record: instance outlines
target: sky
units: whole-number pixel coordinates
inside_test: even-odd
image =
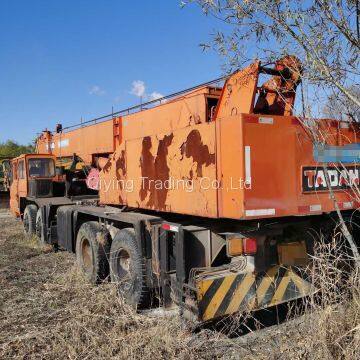
[[[221,76],[221,60],[215,52],[203,52],[199,44],[208,41],[214,31],[222,25],[213,18],[205,17],[196,5],[181,8],[179,0],[34,0],[0,0],[0,142],[11,139],[23,144],[29,143],[44,129],[54,130],[57,123],[67,126],[108,113],[139,103],[139,96],[146,100],[178,91]]]

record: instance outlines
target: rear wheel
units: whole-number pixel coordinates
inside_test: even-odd
[[[112,243],[110,255],[110,273],[112,282],[117,283],[119,291],[128,303],[137,308],[142,308],[147,306],[149,302],[149,290],[146,284],[146,272],[143,260],[137,243],[134,229],[130,228],[126,228],[119,231],[115,236]]]
[[[36,222],[37,210],[37,206],[33,204],[29,204],[31,205],[27,205],[24,211],[23,219],[23,223],[25,234],[29,236],[36,234]]]
[[[109,263],[108,259],[110,251],[111,241],[110,235],[106,229],[97,222],[93,221],[83,223],[78,232],[76,244],[76,255],[78,264],[88,280],[92,283],[99,283],[105,280],[109,274]]]

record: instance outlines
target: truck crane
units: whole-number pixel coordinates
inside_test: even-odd
[[[332,224],[337,205],[346,217],[359,205],[351,189],[359,183],[359,170],[356,160],[346,157],[346,150],[359,144],[359,129],[355,124],[329,119],[310,120],[293,115],[297,87],[301,80],[301,64],[295,56],[287,56],[271,64],[263,65],[258,61],[226,77],[223,86],[216,86],[211,82],[168,97],[155,106],[149,103],[133,112],[117,114],[114,148],[101,168],[98,181],[99,199],[93,203],[81,200],[58,204],[50,197],[34,205],[25,200],[24,219],[28,206],[37,206],[41,214],[41,233],[44,241],[75,253],[80,267],[89,281],[96,283],[109,280],[115,282],[127,301],[136,308],[148,307],[156,293],[165,308],[179,307],[181,314],[187,319],[204,322],[241,312],[266,308],[306,296],[315,291],[308,275],[315,238],[309,235],[308,229],[320,229]],[[24,165],[19,167],[22,157],[12,161],[15,175],[12,186],[22,177],[30,182],[22,194],[12,201],[12,211],[18,214],[19,205],[31,187],[31,156],[25,155]],[[34,158],[42,158],[47,175],[54,175],[53,155],[38,155]],[[326,131],[325,141],[320,148],[316,136]],[[272,77],[260,85],[261,77]],[[338,157],[331,158],[334,148]]]

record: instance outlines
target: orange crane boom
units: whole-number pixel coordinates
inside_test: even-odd
[[[47,130],[43,131],[41,135],[37,138],[36,147],[37,154],[52,154],[59,158],[67,158],[71,159],[75,153],[84,163],[90,166],[96,166],[99,157],[106,157],[114,151],[114,137],[116,125],[116,119],[111,119],[106,121],[85,126],[81,126],[73,130],[66,131],[61,129],[61,125],[57,125],[57,131],[53,133]]]

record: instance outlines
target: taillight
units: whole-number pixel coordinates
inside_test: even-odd
[[[257,243],[255,238],[244,238],[243,241],[243,251],[245,255],[252,255],[256,254],[257,250]]]
[[[231,257],[242,255],[254,255],[257,251],[257,246],[256,239],[254,238],[234,237],[227,240],[227,255]]]
[[[227,255],[231,257],[236,256],[242,255],[243,253],[243,238],[232,238],[227,240]]]
[[[167,231],[178,232],[179,230],[178,226],[173,225],[166,223],[164,223],[161,225],[162,229],[163,229]]]

